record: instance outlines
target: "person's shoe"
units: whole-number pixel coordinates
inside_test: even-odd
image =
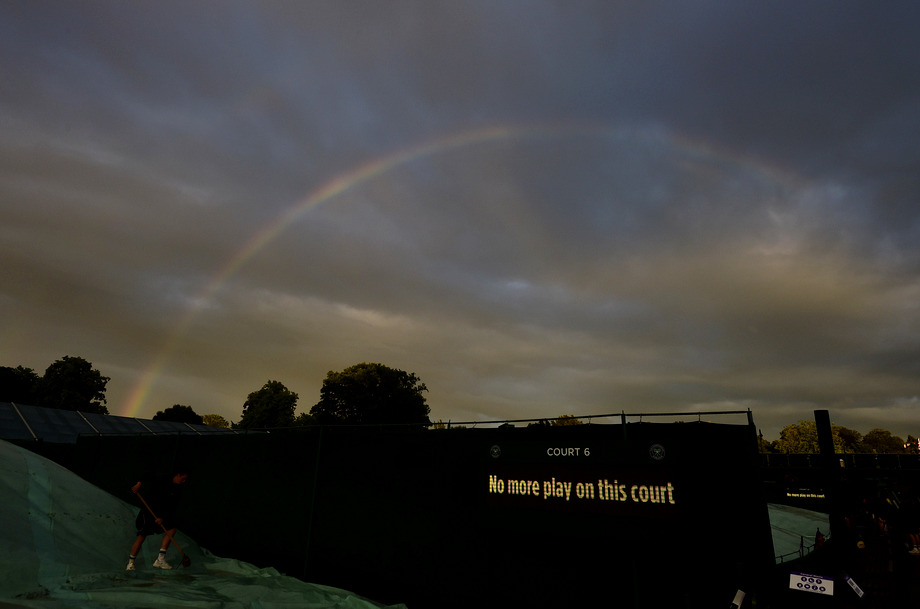
[[[153,567],[156,568],[167,570],[172,568],[170,564],[166,562],[161,554],[153,564]]]
[[[126,567],[126,571],[135,571],[136,569],[134,560],[129,560]]]

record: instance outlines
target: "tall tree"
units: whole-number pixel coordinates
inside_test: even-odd
[[[816,454],[820,452],[816,423],[811,420],[801,420],[794,424],[787,425],[780,431],[780,438],[773,442],[773,447],[776,452],[783,453],[805,453]],[[832,433],[835,452],[841,452],[843,445],[838,426],[832,425]]]
[[[154,415],[153,420],[168,421],[203,425],[203,418],[195,412],[191,406],[177,404],[162,411],[159,411]]]
[[[843,450],[843,451],[848,453],[857,452],[863,437],[861,433],[855,430],[846,427],[833,425],[832,427],[834,431],[840,438]]]
[[[13,367],[0,367],[0,401],[31,405],[37,405],[37,395],[40,378],[33,369],[21,366]]]
[[[39,383],[39,406],[68,410],[102,414],[108,414],[105,395],[106,386],[110,378],[104,376],[97,370],[93,368],[91,363],[81,357],[66,356],[49,365]]]
[[[231,424],[222,416],[218,414],[204,414],[202,416],[203,424],[208,426],[220,428],[230,428]]]
[[[294,414],[299,394],[291,391],[279,381],[269,380],[259,390],[249,394],[243,408],[241,420],[234,427],[243,429],[288,427],[294,424]]]
[[[310,414],[321,424],[401,424],[427,426],[431,424],[428,416],[430,409],[423,394],[428,389],[417,375],[376,363],[359,363],[339,372],[329,371],[322,385],[320,401],[310,409]]]
[[[906,453],[905,442],[901,437],[893,436],[891,432],[880,428],[874,428],[864,435],[860,446],[862,451],[866,453]]]

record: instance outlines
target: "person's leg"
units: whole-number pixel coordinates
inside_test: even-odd
[[[138,536],[132,546],[130,555],[133,557],[136,557],[146,537],[146,536],[142,535],[138,535]]]
[[[126,570],[135,570],[135,559],[145,539],[144,535],[139,534],[135,541],[132,545]]]
[[[175,528],[168,530],[167,534],[164,534],[161,545],[161,551],[165,552],[169,545],[173,536],[177,533],[177,529]]]
[[[164,534],[163,538],[157,559],[154,564],[154,567],[165,569],[171,569],[171,565],[165,561],[166,552],[171,540],[171,536],[175,535],[177,529],[173,528],[168,531],[168,534]]]

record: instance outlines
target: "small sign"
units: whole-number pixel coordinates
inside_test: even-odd
[[[857,585],[855,581],[847,575],[845,575],[845,580],[857,595],[861,599],[865,594],[861,587]]]
[[[809,574],[797,572],[790,572],[790,582],[789,587],[792,589],[833,596],[833,579],[825,576]]]

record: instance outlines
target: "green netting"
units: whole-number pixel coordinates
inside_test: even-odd
[[[137,572],[125,572],[127,554],[134,537],[135,508],[95,487],[65,469],[25,449],[0,440],[0,562],[0,606],[29,608],[126,609],[191,607],[232,609],[313,608],[369,609],[382,606],[343,590],[306,582],[279,574],[275,569],[261,569],[244,562],[215,556],[180,533],[176,540],[191,560],[190,566],[182,569],[178,552],[172,547],[168,559],[175,568],[169,572],[151,568],[159,545],[159,537],[148,538],[137,560]]]

